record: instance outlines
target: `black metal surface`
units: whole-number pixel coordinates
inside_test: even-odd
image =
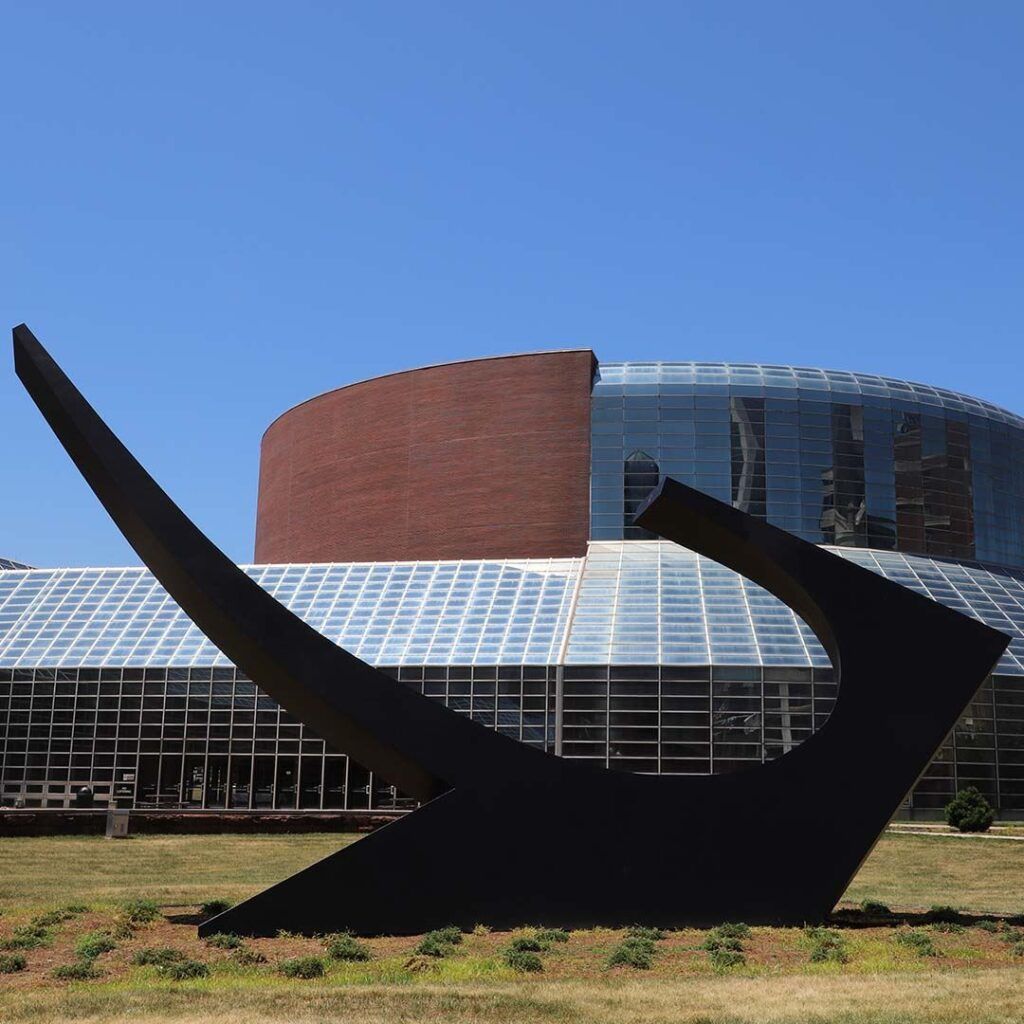
[[[840,687],[833,715],[817,733],[780,759],[729,775],[684,777],[631,775],[562,760],[500,736],[408,690],[326,640],[265,593],[199,532],[112,434],[26,327],[14,328],[16,372],[80,470],[142,560],[204,633],[259,686],[324,738],[426,803],[421,808],[202,925],[201,933],[273,934],[277,931],[409,934],[448,924],[514,926],[525,922],[576,927],[644,923],[673,926],[735,920],[770,923],[810,923],[826,916],[1009,642],[1007,636],[670,479],[659,486],[637,516],[638,525],[702,553],[751,578],[792,606],[816,632],[833,661]]]

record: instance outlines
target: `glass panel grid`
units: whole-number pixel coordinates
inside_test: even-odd
[[[1024,418],[992,403],[944,388],[864,373],[770,364],[705,363],[683,361],[655,362],[609,362],[601,361],[597,383],[599,387],[653,384],[733,384],[756,388],[807,388],[850,395],[862,394],[931,404],[961,412],[981,413],[995,420],[1024,429]]]
[[[33,567],[27,565],[10,559],[0,558],[0,571],[9,570],[28,569]]]
[[[808,628],[787,606],[749,581],[685,549],[663,541],[591,542],[587,559],[250,567],[247,572],[309,622],[423,693],[506,735],[618,770],[690,774],[739,770],[787,752],[825,722],[836,697],[828,658]],[[0,751],[5,759],[1,800],[24,799],[32,806],[63,806],[83,781],[108,790],[116,768],[137,773],[147,803],[190,802],[197,791],[203,806],[370,808],[407,805],[392,787],[330,750],[234,672],[143,569],[60,569],[0,571]],[[1005,809],[1024,805],[1024,573],[879,550],[833,548],[834,553],[1006,631],[1014,637],[993,681],[973,703],[913,795],[915,807],[939,809],[962,779],[978,785]],[[564,712],[556,713],[559,684]]]
[[[597,540],[650,538],[632,522],[636,510],[660,476],[672,476],[815,543],[892,550],[1001,565],[1024,565],[1024,418],[995,406],[948,390],[868,375],[792,367],[686,363],[602,363],[593,389],[591,435],[591,538]]]
[[[692,552],[664,541],[593,542],[586,559],[247,567],[247,572],[312,626],[362,658],[379,665],[626,664],[752,664],[828,668],[828,659],[808,627],[784,604],[748,580]],[[8,570],[0,574],[0,667],[230,666],[226,658],[201,634],[145,569]],[[1006,675],[1024,675],[1024,573],[876,550],[832,547],[836,553],[1005,632],[1013,638],[998,670]]]
[[[557,660],[582,559],[265,566],[244,567],[250,576],[314,628],[370,663],[379,665],[510,664],[551,664]],[[187,618],[148,571],[140,568],[7,571],[0,574],[0,666],[229,666],[229,662]]]

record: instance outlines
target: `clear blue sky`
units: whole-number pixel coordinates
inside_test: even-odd
[[[603,359],[702,359],[797,363],[884,373],[954,387],[1024,412],[1022,201],[1024,182],[1024,4],[955,2],[351,3],[7,3],[3,11],[0,299],[5,328],[26,320],[124,440],[200,526],[238,560],[251,559],[259,436],[283,409],[333,385],[426,362],[549,347],[592,346]],[[0,554],[44,565],[137,563],[17,383],[7,356],[0,360]]]

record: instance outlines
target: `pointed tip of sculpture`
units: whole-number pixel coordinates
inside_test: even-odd
[[[30,370],[37,370],[41,366],[53,362],[48,352],[24,322],[12,328],[14,363],[15,373],[29,391],[30,395],[35,393],[30,385]]]
[[[19,366],[20,362],[27,354],[26,350],[31,340],[35,340],[33,335],[26,323],[20,323],[12,328],[13,349],[15,372],[20,378]]]
[[[30,347],[41,347],[40,344],[25,322],[12,327],[13,346],[16,362],[20,355],[27,354]]]
[[[662,494],[669,480],[669,477],[662,477],[659,482],[649,493],[642,502],[634,515],[634,525],[643,526],[642,519],[649,508]]]

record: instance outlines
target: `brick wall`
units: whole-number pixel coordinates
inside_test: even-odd
[[[255,556],[257,562],[294,562],[567,556],[584,554],[588,534],[590,402],[594,357],[588,349],[476,360],[399,373],[341,388],[289,410],[271,425],[262,442]]]

